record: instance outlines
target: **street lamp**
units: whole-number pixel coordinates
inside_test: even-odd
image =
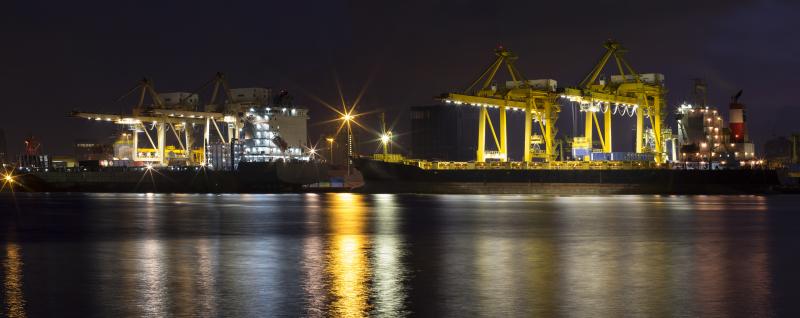
[[[333,155],[333,144],[335,139],[332,137],[327,137],[326,140],[329,144],[330,158],[329,156],[330,164],[332,165],[334,164]]]
[[[388,132],[383,134],[382,134],[380,138],[383,148],[383,154],[386,155],[389,153],[388,148],[391,141],[392,136],[392,132]]]
[[[345,111],[341,117],[343,127],[346,126],[347,132],[347,175],[349,176],[351,172],[351,159],[353,155],[353,148],[352,141],[353,143],[352,128],[351,123],[354,122],[355,115],[353,115],[353,109],[348,110],[350,111]]]
[[[380,140],[382,144],[383,148],[384,160],[386,160],[385,156],[387,156],[389,152],[389,148],[391,141],[392,137],[392,133],[391,131],[387,131],[386,126],[385,117],[385,113],[381,113],[381,130],[382,132],[380,136]]]
[[[348,147],[347,151],[348,153],[348,158],[352,156],[353,155],[352,150],[352,129],[351,122],[353,121],[354,117],[350,112],[344,114],[341,118],[343,121],[343,125],[345,125],[347,130],[347,135],[348,141],[347,139]]]

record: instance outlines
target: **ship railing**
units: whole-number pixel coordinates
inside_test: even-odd
[[[406,165],[415,166],[425,170],[492,170],[497,169],[520,170],[537,170],[541,169],[564,170],[627,170],[650,169],[668,169],[669,165],[658,164],[654,162],[644,161],[582,161],[526,162],[504,162],[500,161],[480,162],[435,161],[417,160],[404,159],[399,162]]]
[[[373,159],[386,162],[395,163],[403,162],[405,158],[400,154],[373,154]]]

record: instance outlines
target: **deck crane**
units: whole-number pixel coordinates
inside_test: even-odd
[[[571,101],[580,103],[581,111],[586,113],[585,130],[585,141],[591,150],[593,139],[593,127],[596,129],[604,152],[612,152],[612,134],[611,129],[612,115],[617,114],[631,117],[636,114],[636,142],[635,153],[653,152],[656,163],[662,163],[664,159],[663,139],[661,127],[663,110],[665,103],[664,97],[666,90],[663,85],[663,74],[638,74],[622,56],[628,51],[619,43],[610,39],[603,44],[606,51],[588,75],[575,88],[565,88],[562,97]],[[653,132],[654,145],[653,149],[647,149],[643,146],[644,120],[647,116]],[[609,82],[599,76],[613,56],[620,74],[611,76]],[[604,122],[603,131],[601,131],[597,113],[604,113]]]
[[[507,131],[506,123],[508,110],[525,112],[524,162],[531,162],[533,155],[531,150],[532,132],[532,127],[534,119],[538,122],[542,133],[545,145],[545,151],[542,157],[547,161],[554,160],[554,146],[555,124],[561,107],[555,102],[559,95],[555,93],[556,80],[527,80],[514,65],[519,56],[505,48],[499,47],[494,51],[496,58],[463,92],[445,93],[439,97],[443,101],[457,105],[470,105],[480,107],[476,161],[484,162],[488,159],[498,159],[502,161],[508,161]],[[498,150],[496,153],[486,153],[485,146],[486,128],[487,122]],[[503,85],[497,85],[494,81],[496,75],[501,67],[506,67],[512,81],[508,81]],[[499,140],[488,112],[489,108],[499,108]]]

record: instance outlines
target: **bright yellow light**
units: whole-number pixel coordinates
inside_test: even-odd
[[[326,138],[326,141],[330,143],[333,143],[334,142],[334,138],[330,137]]]
[[[385,144],[389,142],[390,140],[390,136],[386,134],[382,134],[381,137],[381,142]]]
[[[146,164],[148,165],[145,165],[145,168],[148,170],[150,170],[154,167],[150,164]]]
[[[13,183],[14,181],[14,179],[12,175],[11,174],[7,174],[4,176],[4,180],[9,183]]]
[[[348,113],[343,116],[342,117],[343,120],[347,122],[348,121],[349,121],[354,117],[352,116]]]

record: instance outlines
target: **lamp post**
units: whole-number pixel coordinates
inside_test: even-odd
[[[392,151],[392,141],[393,135],[392,131],[390,131],[387,133],[388,137],[388,149],[391,154]]]
[[[332,165],[334,164],[333,153],[333,144],[335,139],[332,137],[327,137],[326,140],[327,141],[329,145],[330,157],[329,156],[330,164]]]
[[[341,118],[347,130],[347,175],[349,176],[351,172],[351,159],[353,155],[352,136],[352,131],[351,122],[354,116],[350,112],[346,112]]]
[[[382,144],[384,156],[388,154],[388,143],[390,142],[390,138],[388,134],[385,133],[381,135],[380,139]]]
[[[385,161],[387,156],[389,152],[389,145],[391,141],[392,134],[391,131],[387,131],[386,129],[385,118],[385,113],[381,113],[381,132],[380,140],[382,144],[384,157]]]

